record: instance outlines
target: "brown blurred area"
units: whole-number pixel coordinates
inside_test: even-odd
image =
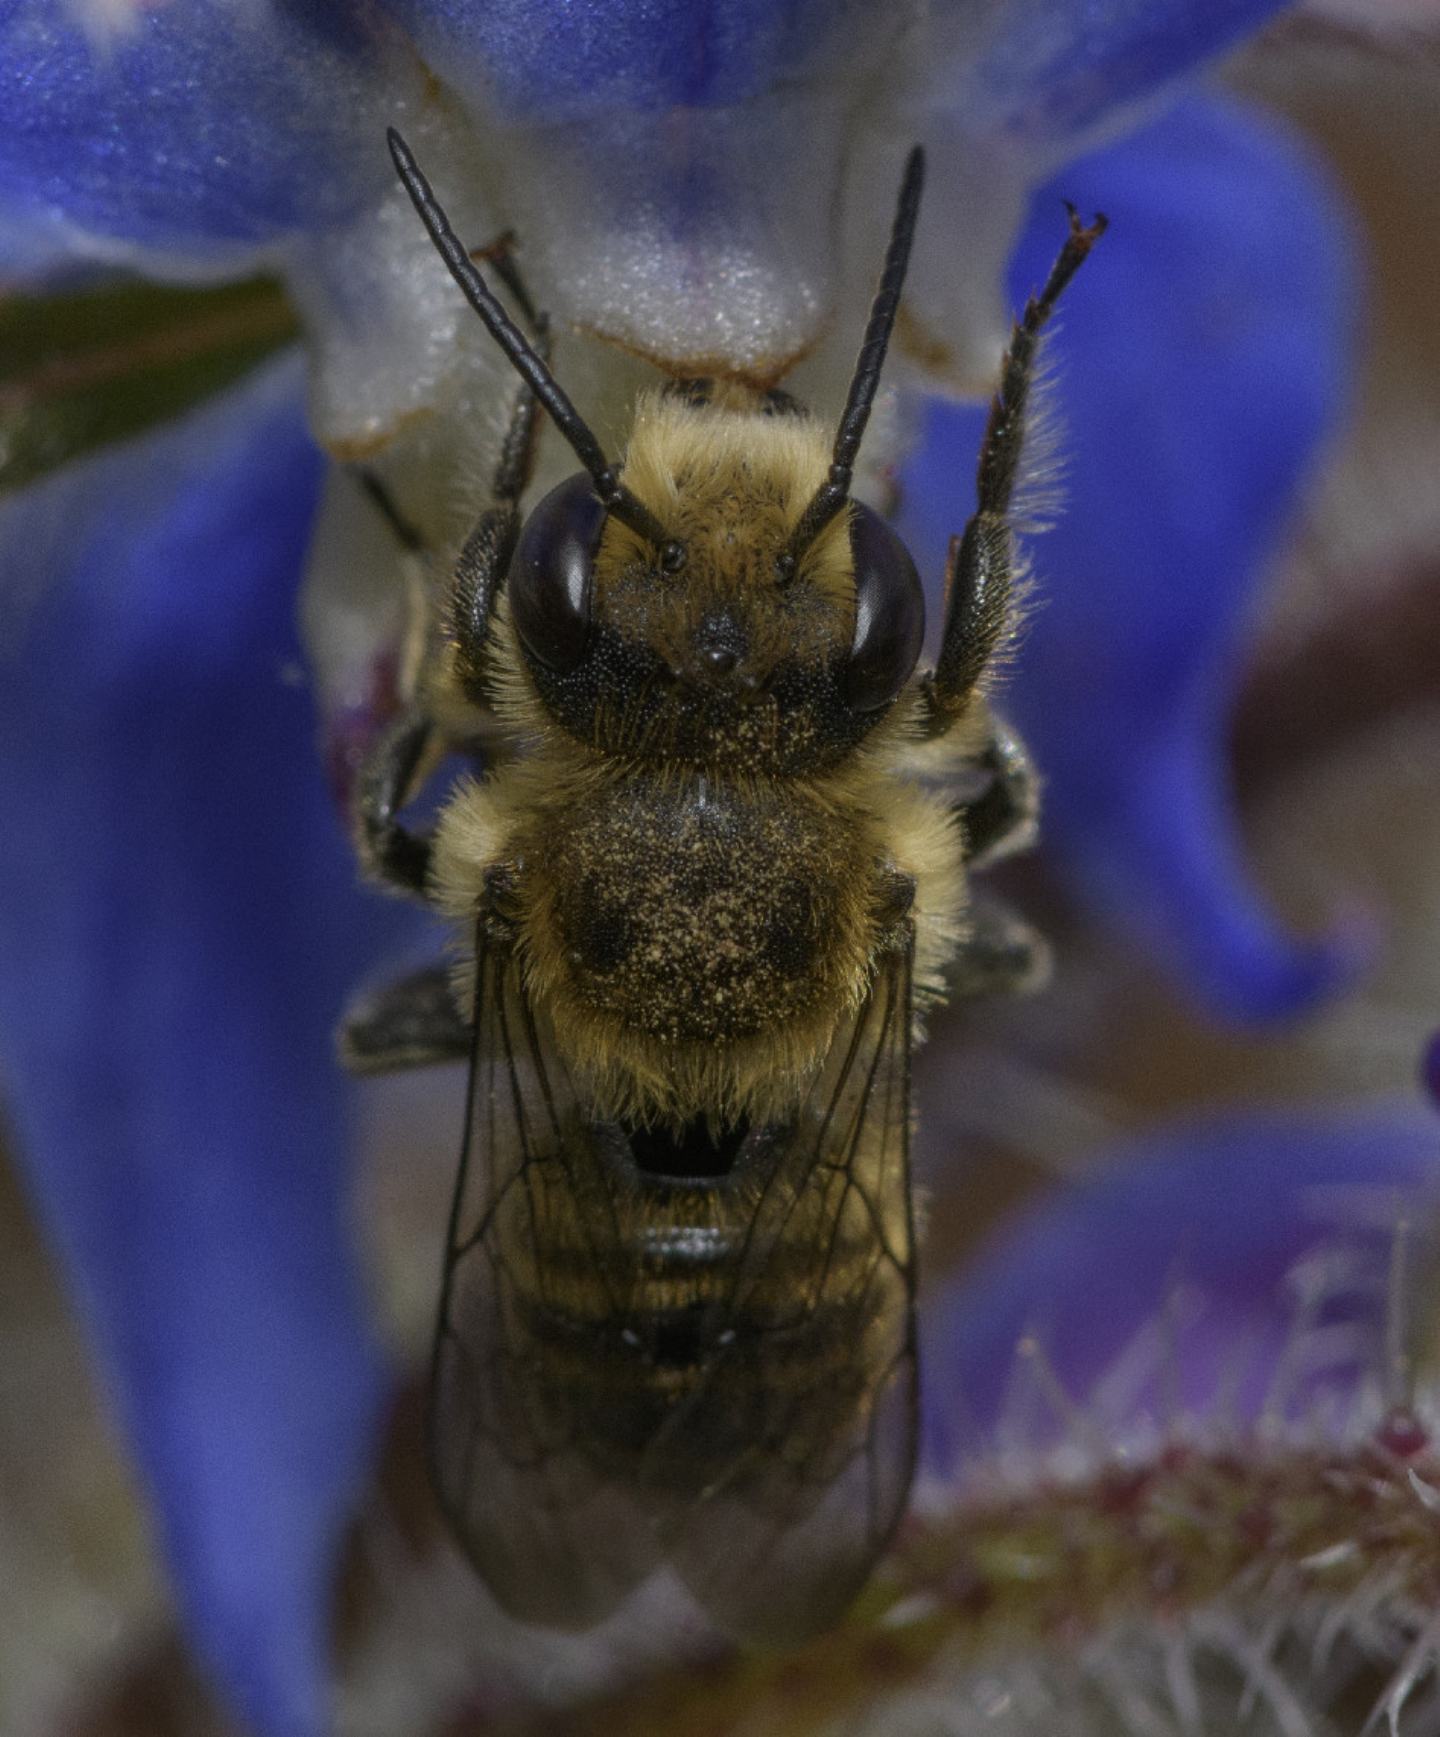
[[[1359,989],[1295,1031],[1264,1036],[1225,1034],[1199,1021],[1142,963],[1077,930],[1042,868],[1019,865],[1015,893],[1055,937],[1061,962],[1054,987],[1039,1001],[945,1014],[918,1068],[921,1173],[932,1185],[927,1270],[932,1279],[959,1263],[1003,1213],[1081,1166],[1118,1133],[1223,1100],[1322,1100],[1411,1091],[1423,1038],[1440,1022],[1440,392],[1440,101],[1440,51],[1359,43],[1346,33],[1296,26],[1278,30],[1228,74],[1232,87],[1294,119],[1324,151],[1353,204],[1371,272],[1364,380],[1354,417],[1279,568],[1236,724],[1235,756],[1256,876],[1296,928],[1318,927],[1338,904],[1361,903],[1383,921],[1375,969]],[[221,1737],[227,1728],[186,1661],[132,1484],[106,1419],[76,1327],[12,1172],[0,1168],[0,1737]],[[414,1395],[398,1406],[384,1475],[355,1534],[337,1616],[342,1664],[340,1728],[346,1737],[437,1737],[527,1693],[555,1701],[627,1667],[624,1639],[554,1643],[502,1622],[439,1537],[420,1476]],[[459,1085],[425,1080],[369,1089],[369,1127],[358,1192],[376,1300],[389,1342],[420,1381],[459,1120]],[[699,1648],[683,1620],[656,1612],[656,1635]]]

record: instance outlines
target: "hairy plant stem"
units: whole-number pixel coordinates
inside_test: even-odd
[[[1033,1651],[1080,1653],[1111,1629],[1133,1631],[1137,1622],[1179,1634],[1189,1618],[1218,1608],[1253,1632],[1273,1627],[1276,1611],[1308,1612],[1314,1623],[1381,1582],[1400,1620],[1440,1609],[1440,1459],[1409,1412],[1393,1412],[1372,1436],[1345,1447],[1252,1438],[1212,1450],[1200,1444],[1173,1445],[1144,1467],[1112,1463],[1076,1480],[1048,1481],[911,1523],[881,1578],[842,1625],[790,1654],[727,1650],[698,1665],[694,1661],[580,1706],[486,1723],[486,1731],[529,1737],[651,1737],[680,1730],[697,1737],[802,1737],[858,1728],[866,1706]]]

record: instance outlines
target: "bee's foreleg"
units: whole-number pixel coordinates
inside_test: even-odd
[[[973,516],[961,538],[952,538],[947,565],[945,622],[940,652],[934,669],[921,677],[924,734],[931,737],[943,736],[968,711],[981,676],[1004,640],[1009,624],[1013,566],[1012,533],[1004,515],[983,511]]]
[[[999,899],[987,891],[972,894],[969,932],[944,972],[947,989],[954,998],[1026,992],[1041,987],[1050,974],[1051,952],[1043,937]]]
[[[377,991],[365,991],[347,1010],[338,1035],[339,1058],[348,1071],[358,1074],[382,1073],[464,1059],[471,1048],[471,1029],[461,1015],[452,990],[449,967],[437,963],[414,972]]]
[[[480,707],[489,705],[486,666],[491,624],[497,598],[510,564],[521,523],[514,501],[497,503],[483,512],[465,542],[456,561],[445,611],[445,633],[454,649],[456,674],[468,700]]]
[[[471,702],[486,705],[486,654],[496,601],[506,576],[520,528],[519,502],[533,475],[537,432],[537,400],[527,385],[517,394],[491,482],[490,503],[465,541],[455,566],[446,611],[446,630],[455,650],[457,673]],[[502,253],[505,280],[535,328],[535,352],[548,361],[548,317],[535,313],[512,261]]]
[[[1061,293],[1106,228],[1104,216],[1085,226],[1071,209],[1069,235],[1041,292],[1029,298],[1021,317],[1014,323],[982,444],[977,477],[977,509],[961,537],[952,539],[947,566],[946,611],[941,647],[934,670],[922,679],[928,735],[942,735],[967,712],[981,677],[1009,632],[1014,564],[1013,533],[1009,515],[1022,463],[1035,364],[1041,334]]]
[[[956,812],[964,834],[966,864],[973,870],[1030,847],[1038,833],[1039,783],[1026,748],[1005,722],[991,713],[990,730],[985,746],[970,764],[987,780],[977,796],[957,805]]]
[[[453,649],[455,672],[466,697],[478,706],[486,706],[485,662],[496,598],[507,573],[520,527],[518,502],[533,473],[537,406],[531,390],[523,388],[515,400],[491,481],[491,501],[466,539],[454,567],[444,607],[443,632]],[[431,840],[406,828],[397,817],[415,793],[440,734],[420,700],[409,704],[390,724],[368,755],[357,784],[353,816],[360,860],[373,879],[399,892],[426,898],[430,868]],[[361,471],[361,483],[406,550],[423,550],[423,541],[374,473]],[[517,273],[507,259],[506,279],[529,317],[532,310]],[[536,315],[537,348],[543,355],[548,328],[544,315]]]
[[[415,791],[435,735],[430,718],[417,704],[405,707],[390,723],[367,754],[355,787],[352,818],[357,854],[370,877],[391,890],[426,899],[432,845],[428,837],[409,831],[397,817]]]

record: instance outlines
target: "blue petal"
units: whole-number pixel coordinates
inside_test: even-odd
[[[978,12],[972,0],[940,0],[918,21],[903,8],[878,7],[870,0],[580,0],[566,8],[565,29],[557,32],[544,0],[385,0],[435,67],[509,118],[556,123],[628,109],[648,112],[735,104],[830,73],[852,80],[858,68],[874,65],[868,51],[883,39],[891,71],[906,58],[937,86],[963,86],[975,114],[1010,131],[1056,133],[1091,124],[1116,104],[1129,102],[1234,44],[1280,9],[1284,0],[1111,0],[1080,6],[1069,0],[1008,0]]]
[[[1111,229],[1069,293],[1053,350],[1067,490],[1057,529],[1035,543],[1039,600],[1024,633],[1016,678],[1002,701],[1030,740],[1047,780],[1045,838],[1077,892],[1117,929],[1138,936],[1217,1013],[1245,1021],[1291,1014],[1328,990],[1353,962],[1348,940],[1297,946],[1277,928],[1246,883],[1229,785],[1225,729],[1260,580],[1347,395],[1356,288],[1343,214],[1315,168],[1282,133],[1235,108],[1197,99],[1123,145],[1076,163],[1038,197],[1011,276],[1016,303],[1042,278],[1064,229],[1060,195],[1111,215]],[[944,538],[967,513],[983,412],[932,406],[924,449],[908,472],[911,528],[933,572],[943,560]]]
[[[987,1450],[999,1419],[1015,1406],[1020,1344],[1032,1333],[1071,1400],[1116,1433],[1166,1406],[1168,1393],[1194,1417],[1223,1405],[1245,1411],[1280,1398],[1281,1360],[1297,1329],[1297,1297],[1285,1282],[1305,1255],[1330,1254],[1337,1286],[1312,1325],[1345,1321],[1348,1336],[1332,1343],[1335,1360],[1301,1372],[1291,1400],[1349,1389],[1378,1367],[1394,1226],[1403,1216],[1428,1222],[1440,1184],[1440,1148],[1434,1114],[1415,1106],[1381,1107],[1353,1111],[1238,1113],[1144,1136],[1106,1154],[1093,1178],[1044,1200],[995,1237],[966,1273],[942,1288],[925,1309],[926,1451],[933,1464],[948,1469]],[[1154,1369],[1137,1368],[1122,1416],[1097,1400],[1096,1385],[1148,1335],[1154,1346]],[[1062,1420],[1030,1411],[1040,1441]]]
[[[377,47],[344,23],[347,10],[333,4],[235,6],[232,0],[195,0],[137,7],[134,22],[100,44],[55,0],[13,0],[0,14],[0,205],[41,225],[65,224],[105,243],[129,243],[223,264],[236,248],[258,245],[288,231],[320,231],[343,220],[391,176],[383,141],[385,113]]]
[[[306,1737],[324,1728],[329,1582],[340,1527],[371,1450],[383,1375],[368,1331],[347,1219],[343,1099],[330,1037],[344,991],[374,938],[374,920],[323,788],[291,614],[323,463],[303,427],[301,370],[293,357],[159,436],[64,473],[13,501],[0,516],[0,563],[8,609],[0,698],[0,802],[7,838],[0,860],[0,1042],[21,1161],[79,1298],[160,1520],[162,1539],[199,1647],[255,1728],[278,1737]]]
[[[46,214],[30,210],[15,210],[0,202],[0,287],[8,290],[21,284],[34,285],[63,272],[72,259],[74,238],[63,223]]]
[[[1133,102],[1232,47],[1282,9],[1286,0],[1103,0],[1081,5],[1072,0],[1012,0],[1001,9],[999,31],[980,57],[974,77],[975,99],[988,126],[1027,136],[1065,136],[1093,126],[1115,108]],[[950,9],[964,18],[966,7],[951,0]]]
[[[887,199],[904,145],[925,137],[938,172],[953,167],[951,215],[968,248],[939,267],[923,238],[912,290],[937,329],[927,346],[964,372],[992,308],[993,278],[1024,189],[1056,155],[1056,139],[1217,53],[1266,16],[1279,0],[1226,0],[1217,7],[1167,0],[1149,9],[1121,0],[1076,6],[1041,0],[889,6],[851,0],[573,0],[561,31],[538,0],[380,0],[477,118],[506,129],[509,208],[525,214],[527,259],[564,317],[679,374],[730,370],[764,382],[780,378],[819,344],[829,315],[848,290],[847,261],[835,257],[839,233],[870,224],[880,174]],[[973,222],[972,197],[986,203]]]
[[[524,220],[528,267],[562,316],[679,374],[730,371],[773,381],[815,345],[836,289],[834,245],[859,67],[887,58],[906,20],[902,10],[854,0],[584,0],[566,6],[563,29],[556,29],[552,9],[529,0],[382,0],[483,124],[505,127],[507,201]]]
[[[872,0],[660,0],[581,0],[566,7],[564,29],[556,29],[553,9],[539,0],[496,0],[479,7],[470,0],[384,0],[412,33],[429,62],[463,85],[482,82],[488,104],[507,117],[551,122],[633,108],[656,114],[673,107],[708,107],[737,103],[814,72],[818,56],[841,49],[874,10]]]

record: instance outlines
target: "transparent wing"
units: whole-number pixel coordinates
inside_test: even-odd
[[[586,1343],[568,1344],[563,1323],[602,1318],[616,1306],[603,1233],[613,1204],[586,1143],[586,1120],[562,1069],[541,1043],[515,965],[481,934],[477,938],[476,1020],[466,1135],[451,1219],[431,1382],[429,1441],[436,1491],[460,1542],[502,1604],[521,1619],[563,1627],[586,1627],[609,1611],[655,1565],[659,1547],[630,1490],[598,1474],[586,1452],[583,1421],[594,1372]]]
[[[617,1161],[539,1036],[514,967],[482,942],[478,948],[476,1039],[466,1145],[452,1218],[432,1386],[431,1447],[438,1493],[458,1535],[503,1605],[524,1619],[577,1627],[595,1621],[665,1559],[724,1628],[770,1641],[797,1638],[832,1621],[859,1588],[901,1514],[913,1466],[916,1404],[908,1154],[909,950],[888,957],[865,1000],[842,1026],[795,1120],[746,1171],[718,1189],[652,1187],[636,1174],[627,1145]],[[725,1255],[696,1267],[684,1250],[706,1244],[709,1222]],[[656,1270],[655,1231],[673,1252]]]
[[[902,1515],[915,1457],[917,1402],[914,1314],[913,1226],[909,1186],[910,953],[891,955],[862,1005],[838,1035],[799,1116],[791,1148],[766,1176],[739,1256],[706,1377],[651,1450],[658,1458],[745,1419],[746,1444],[677,1517],[667,1553],[682,1577],[718,1622],[733,1633],[773,1642],[800,1639],[834,1621],[858,1591]]]

